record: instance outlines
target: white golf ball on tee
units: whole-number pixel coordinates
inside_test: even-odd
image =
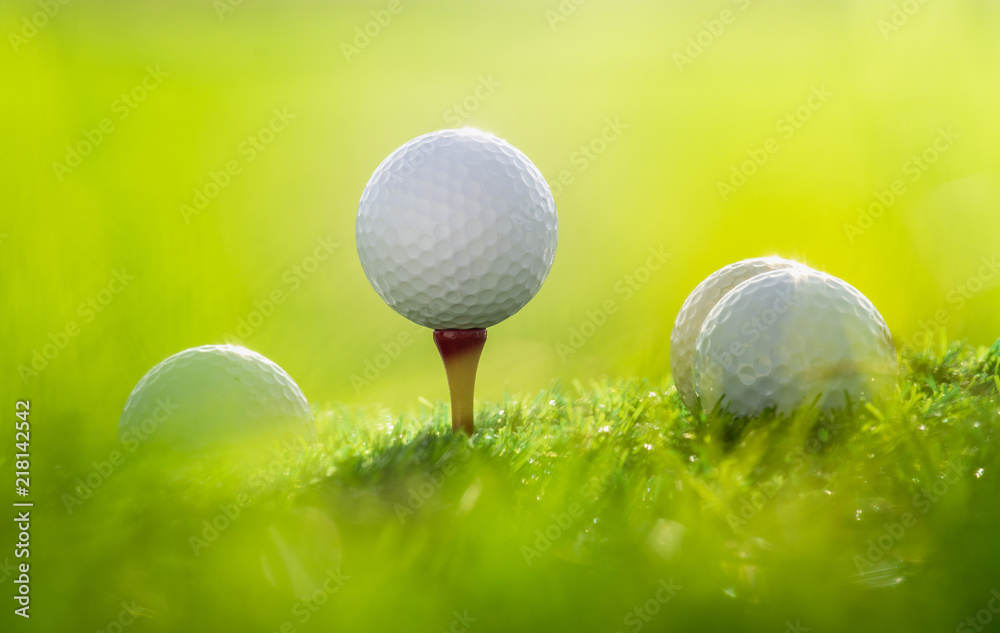
[[[553,196],[541,173],[524,154],[505,141],[487,133],[467,128],[432,132],[409,141],[390,154],[373,173],[362,194],[356,222],[357,249],[364,271],[374,289],[391,308],[412,321],[435,330],[488,328],[516,313],[536,294],[552,267],[557,241],[557,219]]]

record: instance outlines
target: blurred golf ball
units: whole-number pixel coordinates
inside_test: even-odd
[[[696,410],[698,399],[694,389],[693,356],[697,339],[706,317],[719,300],[739,284],[761,273],[802,266],[796,262],[778,257],[763,257],[743,260],[726,266],[716,271],[699,284],[688,296],[677,315],[671,336],[670,357],[672,376],[680,398],[689,410]]]
[[[706,318],[696,344],[694,362],[697,390],[706,411],[718,406],[738,416],[751,416],[772,408],[781,414],[815,402],[823,410],[843,408],[849,399],[853,403],[876,396],[896,375],[896,354],[887,325],[872,303],[856,289],[836,277],[800,266],[757,275],[737,286],[718,302]]]
[[[290,433],[313,437],[315,432],[311,410],[301,390],[286,372],[265,357],[243,347],[230,345],[209,345],[189,349],[173,355],[152,368],[135,386],[126,403],[119,422],[119,439],[124,443],[167,443],[179,446],[238,445],[246,441]]]
[[[392,309],[414,322],[433,329],[468,329],[489,327],[515,314],[536,294],[552,266],[557,242],[557,218],[552,194],[540,172],[522,152],[503,140],[482,131],[467,129],[436,131],[413,139],[396,150],[374,171],[361,196],[356,225],[357,247],[362,266],[373,288]]]

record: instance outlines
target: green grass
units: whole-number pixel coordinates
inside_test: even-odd
[[[749,422],[738,434],[721,421],[691,416],[669,385],[628,379],[554,387],[531,398],[507,397],[478,407],[478,431],[471,439],[451,433],[445,405],[427,402],[407,413],[331,406],[319,410],[320,441],[310,446],[285,446],[278,455],[239,472],[193,455],[131,456],[68,519],[60,497],[81,473],[65,473],[40,511],[36,568],[59,567],[59,574],[38,574],[38,630],[103,630],[127,602],[136,619],[130,630],[278,631],[286,620],[297,631],[446,631],[458,613],[476,619],[469,631],[546,631],[721,630],[783,631],[791,622],[816,631],[950,630],[985,606],[999,580],[1000,547],[995,543],[1000,472],[1000,341],[988,350],[960,346],[905,354],[897,398],[850,413],[826,417],[813,412]],[[328,578],[331,595],[314,613],[300,603]],[[676,588],[668,603],[654,602],[661,581]],[[218,517],[237,502],[240,515],[227,523]],[[645,605],[655,612],[645,623],[634,612]],[[202,533],[213,518],[222,528],[217,535]],[[204,538],[196,556],[190,537]]]

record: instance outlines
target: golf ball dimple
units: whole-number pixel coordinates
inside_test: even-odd
[[[783,414],[814,402],[823,410],[837,409],[878,395],[896,376],[896,355],[888,327],[876,308],[863,294],[845,282],[830,275],[802,267],[762,273],[738,285],[715,305],[705,320],[697,341],[694,359],[696,387],[705,411],[719,407],[739,416],[753,416],[769,408]]]
[[[670,357],[672,376],[680,398],[689,410],[696,410],[698,399],[694,387],[693,356],[697,339],[706,317],[719,300],[741,283],[757,275],[775,270],[793,268],[801,265],[796,262],[778,257],[763,257],[739,261],[721,268],[702,281],[688,296],[677,315],[671,336]]]
[[[235,445],[252,438],[291,432],[310,438],[315,434],[312,413],[302,392],[289,375],[277,365],[263,356],[243,347],[230,345],[207,345],[182,351],[157,364],[137,383],[127,400],[119,422],[119,439],[123,442],[163,442],[181,446],[199,446],[223,444]]]
[[[489,327],[515,314],[537,293],[552,266],[557,242],[557,219],[553,196],[540,172],[525,155],[505,141],[476,129],[441,130],[415,138],[397,149],[378,166],[364,189],[358,209],[356,232],[358,255],[371,285],[390,307],[413,322],[434,329],[468,329]]]

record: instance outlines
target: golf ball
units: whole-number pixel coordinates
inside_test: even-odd
[[[859,291],[836,277],[801,266],[757,275],[737,286],[718,302],[706,318],[697,342],[694,358],[696,388],[706,411],[718,406],[738,416],[752,416],[770,408],[784,414],[814,402],[823,410],[842,408],[848,403],[873,397],[891,383],[896,373],[896,354],[887,325],[872,303]]]
[[[743,260],[726,266],[716,271],[699,284],[688,296],[677,315],[671,336],[670,355],[671,371],[676,388],[682,401],[689,410],[695,411],[698,401],[694,387],[693,358],[697,338],[702,328],[705,318],[718,301],[739,284],[759,274],[775,270],[793,268],[802,264],[778,257],[763,257]]]
[[[469,329],[489,327],[515,314],[536,294],[552,266],[557,242],[557,219],[553,196],[541,173],[523,153],[496,136],[469,128],[437,131],[412,139],[389,155],[373,173],[362,194],[357,216],[356,236],[359,259],[372,286],[390,307],[413,322],[434,329]]]
[[[286,372],[265,357],[243,347],[230,345],[207,345],[186,350],[169,357],[151,369],[134,387],[126,403],[119,422],[119,438],[123,443],[164,442],[174,445],[197,446],[226,444],[235,445],[250,439],[292,432],[311,438],[314,434],[312,413],[301,390]]]

